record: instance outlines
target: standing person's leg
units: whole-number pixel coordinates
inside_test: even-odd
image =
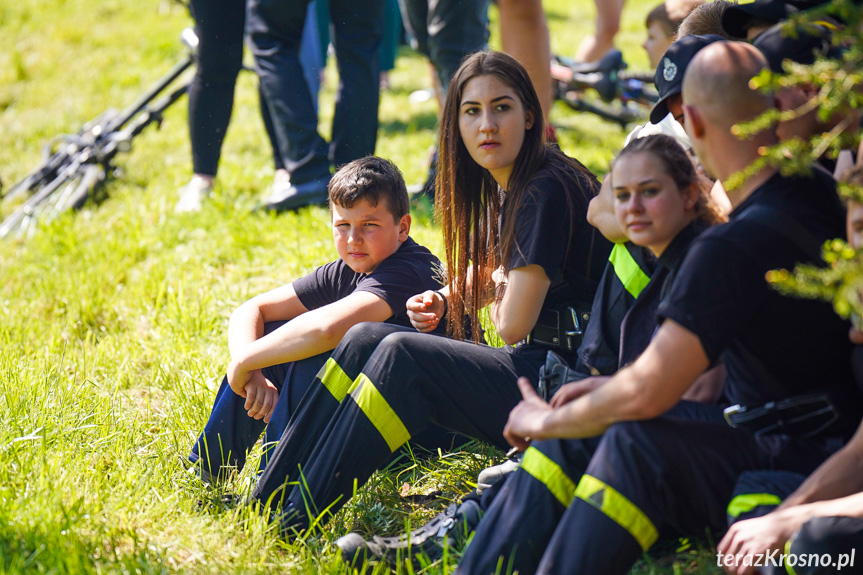
[[[549,113],[552,103],[552,85],[550,71],[550,62],[551,58],[549,32],[541,0],[498,0],[502,49],[521,63],[528,72],[541,104],[546,125],[550,125],[548,121]]]
[[[193,179],[180,190],[180,200],[175,208],[180,212],[200,210],[202,200],[211,191],[218,168],[221,149],[232,111],[236,78],[242,66],[243,42],[243,33],[245,18],[245,0],[191,0],[191,11],[195,20],[195,28],[199,41],[197,52],[198,61],[195,74],[189,88],[189,100],[188,117],[193,169]]]
[[[339,73],[339,85],[337,90],[330,151],[330,161],[337,167],[354,160],[374,153],[377,136],[378,121],[380,59],[380,49],[383,32],[384,0],[330,0],[330,12],[332,37]]]
[[[620,21],[625,0],[594,0],[597,12],[596,21],[596,34],[585,37],[576,53],[576,60],[582,62],[591,62],[597,60],[614,47],[614,39],[620,27]]]
[[[515,383],[518,374],[537,374],[542,354],[520,353],[417,333],[399,332],[386,337],[378,346],[354,383],[350,396],[343,401],[307,458],[299,463],[302,478],[287,497],[283,526],[287,528],[304,528],[308,526],[308,514],[317,514],[324,509],[333,514],[347,501],[356,486],[363,485],[375,470],[397,449],[431,422],[502,447],[507,445],[501,433],[509,413],[522,397]]]
[[[451,78],[465,56],[473,52],[484,49],[487,45],[489,36],[488,21],[488,12],[489,0],[428,0],[427,28],[428,32],[429,57],[437,72],[444,94]]]
[[[279,0],[248,0],[247,27],[249,44],[255,59],[255,65],[270,113],[282,160],[291,176],[291,197],[273,199],[266,207],[273,209],[289,209],[324,199],[330,172],[326,143],[317,131],[317,117],[309,88],[305,80],[299,57],[300,44],[307,11],[307,0],[286,2]]]
[[[317,10],[313,7],[326,0],[312,0],[309,6],[303,31],[303,37],[300,48],[300,60],[316,111],[318,107],[318,95],[320,87],[320,77],[323,66],[322,59],[320,55],[317,19]],[[282,159],[273,122],[264,92],[259,81],[258,87],[260,108],[263,121],[271,146],[273,154],[275,173],[272,189],[272,194],[276,196],[286,193],[290,185],[290,175]]]

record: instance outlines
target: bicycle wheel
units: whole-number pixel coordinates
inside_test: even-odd
[[[105,170],[100,164],[87,164],[78,172],[77,177],[73,179],[54,195],[59,197],[50,210],[50,219],[66,211],[80,209],[95,189],[105,178]]]
[[[83,180],[85,173],[81,168],[80,164],[73,163],[59,171],[58,175],[45,185],[35,190],[31,196],[0,223],[0,239],[13,235],[20,236],[32,234],[39,218],[53,207],[59,199],[57,192],[62,193],[67,190],[75,189]]]

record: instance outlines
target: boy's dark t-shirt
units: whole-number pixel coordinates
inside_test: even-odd
[[[441,262],[426,248],[409,237],[395,253],[380,263],[371,274],[356,273],[341,259],[319,267],[311,273],[293,282],[294,289],[300,301],[307,309],[312,310],[338,301],[357,291],[365,291],[375,294],[387,303],[394,313],[386,322],[408,327],[412,327],[406,312],[406,301],[413,296],[427,290],[441,289]],[[441,323],[436,332],[445,332],[445,321]]]

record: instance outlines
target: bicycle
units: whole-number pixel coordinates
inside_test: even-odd
[[[160,125],[165,111],[180,99],[188,90],[191,80],[187,78],[171,87],[194,63],[198,40],[193,28],[186,28],[181,34],[181,40],[187,49],[180,61],[158,80],[142,95],[123,111],[109,109],[85,125],[75,134],[63,135],[53,139],[43,149],[44,160],[0,198],[3,203],[12,202],[27,197],[0,224],[0,240],[12,234],[21,235],[30,234],[39,220],[47,221],[66,211],[79,209],[115,171],[112,161],[118,153],[130,151],[133,139],[151,124]]]
[[[584,63],[577,63],[565,57],[553,55],[551,65],[554,99],[562,101],[575,111],[592,113],[608,121],[618,123],[624,130],[629,124],[639,121],[643,121],[650,108],[659,98],[657,92],[650,87],[653,83],[653,73],[630,73],[624,71],[627,67],[620,52],[613,49],[596,62]]]

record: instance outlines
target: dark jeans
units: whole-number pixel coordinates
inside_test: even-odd
[[[466,55],[485,48],[489,38],[488,23],[488,0],[399,0],[404,26],[415,42],[413,47],[428,57],[437,72],[442,87],[445,91],[451,78]]]
[[[308,5],[307,0],[249,0],[247,18],[250,47],[255,57],[255,64],[272,118],[278,147],[294,184],[302,184],[316,179],[328,177],[330,164],[337,166],[374,152],[378,125],[379,48],[382,34],[383,0],[330,0],[332,35],[340,79],[333,122],[332,141],[329,147],[317,130],[317,116],[309,89],[305,81],[299,58],[300,43]]]
[[[196,73],[189,88],[189,127],[194,173],[215,176],[217,172],[222,145],[232,112],[236,79],[242,67],[246,0],[191,0],[191,9],[195,22],[195,28],[199,41]],[[275,143],[275,136],[268,110],[261,92],[261,112],[273,150],[276,169],[283,168]]]
[[[279,398],[269,424],[249,417],[244,406],[245,400],[231,389],[225,376],[215,399],[213,409],[203,432],[193,446],[188,459],[194,463],[201,462],[202,469],[215,477],[224,476],[231,470],[222,470],[223,467],[241,469],[245,466],[247,451],[253,447],[263,433],[265,452],[261,460],[260,469],[265,469],[269,457],[296,407],[331,353],[327,352],[306,359],[272,366],[261,371],[279,390]],[[285,322],[272,322],[265,325],[265,333],[271,332]]]

